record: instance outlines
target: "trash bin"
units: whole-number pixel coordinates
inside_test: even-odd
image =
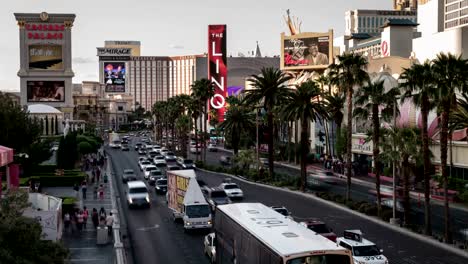
[[[108,230],[107,226],[101,227],[103,226],[98,226],[97,229],[97,239],[96,244],[99,245],[103,245],[108,243]]]

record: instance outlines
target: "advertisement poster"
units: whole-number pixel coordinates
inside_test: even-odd
[[[65,102],[65,85],[64,81],[27,81],[27,102]]]
[[[108,92],[117,92],[121,93],[125,92],[125,78],[126,73],[125,62],[104,62],[104,82],[106,85],[105,91]]]
[[[217,117],[220,122],[224,121],[227,92],[227,59],[226,55],[227,51],[226,25],[209,25],[208,28],[208,79],[214,84],[215,90],[215,95],[211,98],[209,107],[217,110]]]
[[[40,44],[42,45],[29,45],[29,70],[59,70],[63,69],[62,50],[62,46],[58,45],[46,45]]]
[[[282,34],[282,46],[281,69],[290,70],[315,69],[323,69],[328,67],[333,57],[332,51],[333,49],[333,45],[332,41],[333,37],[332,30],[328,33],[303,33],[286,37]]]

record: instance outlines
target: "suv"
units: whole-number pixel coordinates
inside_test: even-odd
[[[206,199],[212,210],[213,211],[215,211],[217,205],[231,204],[231,201],[224,190],[220,188],[210,188],[206,186],[202,189],[203,194],[204,194]]]
[[[179,157],[176,162],[178,165],[184,169],[194,169],[195,167],[193,160],[189,159],[184,159],[183,157]]]
[[[136,175],[133,169],[124,169],[122,176],[122,179],[123,183],[127,183],[129,181],[135,181],[137,180]]]
[[[158,167],[163,167],[167,166],[167,163],[164,157],[165,156],[159,155],[158,155],[153,158],[153,163]]]
[[[127,183],[127,189],[126,193],[128,205],[130,208],[133,207],[150,207],[151,205],[148,190],[144,182],[142,181],[131,181]]]
[[[388,259],[382,254],[383,250],[378,248],[374,243],[368,240],[364,239],[360,230],[344,230],[344,236],[336,239],[337,245],[349,250],[350,250],[353,256],[354,263],[371,264],[388,264]]]
[[[165,178],[161,178],[157,180],[156,179],[155,188],[155,192],[157,193],[161,193],[163,194],[167,192],[167,179]]]
[[[154,186],[156,181],[157,180],[164,177],[163,172],[160,170],[151,170],[150,173],[148,183],[149,185]]]
[[[329,239],[334,242],[336,242],[337,235],[336,237],[336,235],[331,228],[330,228],[323,222],[319,220],[313,219],[305,221],[301,222],[300,223],[300,224],[317,233]]]
[[[154,165],[148,165],[144,167],[144,179],[147,180],[149,179],[151,171],[160,170]]]

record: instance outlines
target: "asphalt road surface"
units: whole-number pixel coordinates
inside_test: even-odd
[[[203,254],[203,236],[208,232],[185,233],[181,224],[172,222],[171,213],[166,204],[164,196],[152,193],[151,198],[153,203],[151,209],[143,209],[129,210],[126,204],[123,185],[119,175],[124,169],[131,168],[138,172],[139,178],[143,179],[137,164],[137,155],[135,151],[125,152],[118,150],[108,150],[111,156],[114,174],[116,178],[120,197],[128,228],[130,243],[133,249],[134,263],[208,263],[208,259]],[[362,229],[366,238],[374,242],[384,250],[384,254],[388,257],[391,263],[461,263],[466,264],[468,260],[441,249],[399,233],[394,232],[390,229],[341,210],[296,194],[274,190],[264,187],[242,182],[236,181],[244,191],[245,197],[244,202],[259,202],[269,205],[284,205],[290,210],[297,221],[308,218],[317,218],[321,219],[331,226],[338,235],[342,234],[345,229]],[[214,173],[197,171],[197,176],[211,186],[216,186],[220,184],[224,176]]]

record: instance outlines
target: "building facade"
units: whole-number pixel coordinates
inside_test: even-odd
[[[444,27],[447,31],[447,29],[462,27],[468,25],[468,0],[444,0],[444,21],[445,19]]]
[[[345,13],[345,35],[348,36],[358,33],[364,33],[372,35],[379,35],[382,31],[382,27],[388,19],[407,19],[416,23],[417,21],[417,15],[416,11],[412,10],[363,10],[350,10]]]
[[[416,10],[417,8],[418,0],[393,0],[394,11],[395,10]]]
[[[75,14],[50,14],[44,12],[40,13],[16,13],[14,14],[19,27],[20,63],[20,67],[18,74],[20,81],[21,105],[27,105],[40,103],[49,105],[58,109],[63,112],[65,119],[71,119],[73,110],[72,87],[72,80],[74,73],[72,69],[71,39],[71,31],[75,18]]]

